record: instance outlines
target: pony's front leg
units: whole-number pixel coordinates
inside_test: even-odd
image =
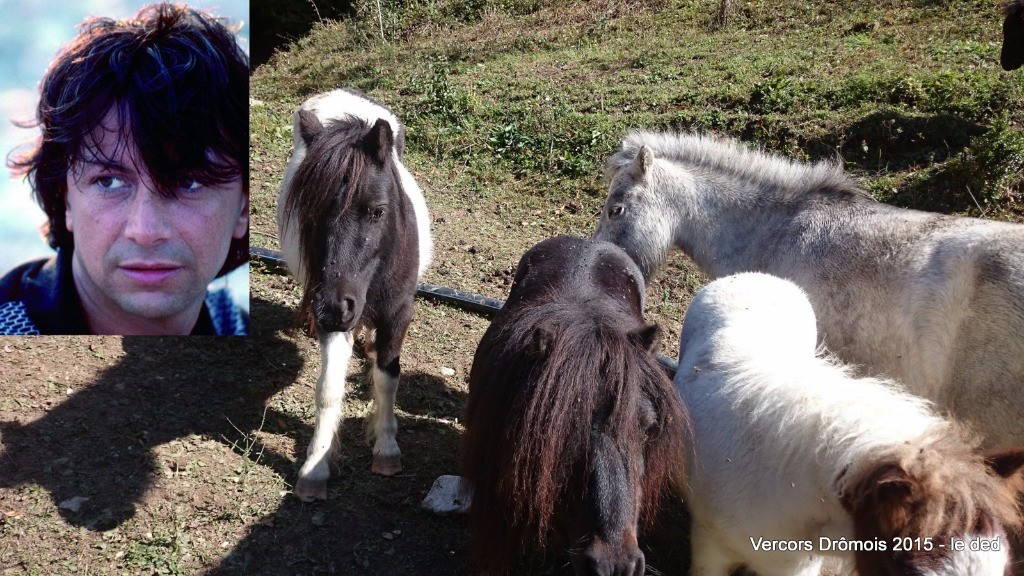
[[[367,441],[372,443],[373,457],[370,471],[387,476],[395,475],[402,470],[400,449],[396,440],[397,422],[394,412],[395,401],[400,375],[400,350],[411,316],[411,306],[409,311],[403,314],[390,325],[379,327],[376,332],[374,346],[369,355],[372,362],[372,378],[374,401],[374,410],[367,424]]]
[[[327,499],[327,480],[330,474],[329,468],[342,418],[342,407],[345,396],[345,380],[348,363],[352,353],[354,337],[351,332],[322,333],[318,331],[322,360],[321,373],[317,382],[315,401],[315,427],[313,437],[307,451],[307,459],[300,470],[298,480],[295,487],[295,493],[303,501],[323,500]]]

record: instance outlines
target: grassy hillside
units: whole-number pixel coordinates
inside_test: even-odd
[[[252,140],[255,242],[274,247],[273,201],[290,145],[290,113],[306,96],[340,86],[356,87],[393,108],[408,126],[408,164],[420,178],[435,216],[439,250],[433,281],[502,296],[502,273],[532,243],[559,230],[589,235],[604,196],[603,163],[630,127],[708,131],[738,138],[784,154],[812,160],[839,156],[879,200],[925,209],[1019,220],[1024,213],[1020,194],[1024,161],[1024,74],[1003,72],[997,64],[1002,18],[994,1],[863,2],[853,11],[840,2],[778,0],[737,2],[723,27],[715,24],[718,1],[664,2],[551,2],[468,0],[425,3],[381,2],[382,20],[373,1],[357,4],[356,18],[320,24],[306,37],[255,71],[252,81]],[[489,250],[499,265],[491,265],[479,255]]]

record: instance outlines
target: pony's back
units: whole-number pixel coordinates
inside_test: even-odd
[[[693,415],[697,432],[697,457],[715,460],[697,467],[718,467],[716,452],[741,454],[748,449],[763,453],[763,460],[746,461],[752,467],[744,472],[734,473],[742,459],[721,468],[722,479],[717,477],[706,488],[713,491],[719,483],[740,484],[756,479],[764,484],[759,490],[778,490],[781,499],[790,491],[788,477],[798,477],[804,489],[825,490],[842,468],[852,465],[861,455],[891,443],[947,430],[948,426],[931,412],[926,401],[902,392],[899,385],[884,379],[852,377],[849,370],[829,357],[817,353],[814,313],[806,296],[794,283],[762,273],[743,273],[716,280],[698,293],[687,311],[680,340],[680,365],[674,384]],[[701,489],[703,479],[697,479],[694,488]]]
[[[762,273],[746,273],[726,277],[711,283],[697,293],[687,311],[681,335],[680,360],[692,363],[696,359],[688,359],[686,355],[717,333],[729,335],[714,347],[705,349],[719,356],[732,350],[739,355],[776,357],[783,361],[795,357],[806,360],[814,356],[817,345],[816,323],[814,313],[805,293],[793,283]]]
[[[560,298],[582,302],[589,298],[606,298],[612,301],[620,299],[625,310],[637,315],[641,314],[644,306],[645,296],[644,280],[637,265],[618,247],[608,242],[594,241],[563,235],[546,240],[538,244],[525,253],[517,267],[510,293],[503,311],[517,309],[528,301],[552,300]],[[494,321],[502,322],[500,316]]]

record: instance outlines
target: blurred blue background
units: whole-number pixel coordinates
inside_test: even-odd
[[[11,177],[6,167],[6,160],[13,150],[24,146],[38,135],[37,129],[18,128],[11,122],[32,120],[38,100],[38,84],[50,61],[60,48],[77,34],[77,25],[88,16],[129,17],[151,1],[109,0],[85,0],[77,3],[64,0],[22,1],[0,0],[0,87],[0,156],[5,162],[0,176],[0,276],[19,263],[53,253],[38,230],[46,221],[45,215],[32,199],[29,185],[20,177]],[[239,32],[241,46],[249,52],[249,0],[217,0],[186,2],[192,6],[203,9],[230,20],[233,25],[241,25]],[[240,303],[248,307],[248,269],[244,267],[232,273],[229,282]]]

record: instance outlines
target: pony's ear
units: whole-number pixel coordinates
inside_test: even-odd
[[[363,139],[362,146],[365,153],[375,160],[379,166],[383,166],[390,156],[394,142],[394,137],[390,124],[382,118],[377,120],[375,124]]]
[[[1000,63],[1004,69],[1008,71],[1017,69],[1024,65],[1024,4],[1015,1],[1007,10],[1003,26],[1004,39],[1001,51]]]
[[[1007,450],[985,454],[985,462],[992,472],[1004,480],[1008,488],[1017,494],[1024,493],[1024,448],[1015,448]]]
[[[920,482],[910,476],[903,468],[896,464],[890,464],[880,469],[865,481],[859,500],[859,505],[854,512],[856,522],[876,523],[881,535],[890,535],[901,534],[909,524],[922,488]]]
[[[653,154],[649,148],[645,145],[640,147],[640,148],[630,166],[630,172],[634,179],[639,180],[646,174],[653,161]]]
[[[653,323],[643,327],[632,330],[627,334],[627,338],[630,343],[637,347],[654,353],[660,344],[661,331],[657,324]]]
[[[544,328],[539,327],[534,330],[532,343],[534,351],[542,355],[547,355],[553,346],[554,338],[550,332]]]
[[[318,117],[312,112],[305,110],[299,110],[298,114],[299,120],[299,126],[300,134],[308,147],[312,142],[324,129],[322,124]]]

